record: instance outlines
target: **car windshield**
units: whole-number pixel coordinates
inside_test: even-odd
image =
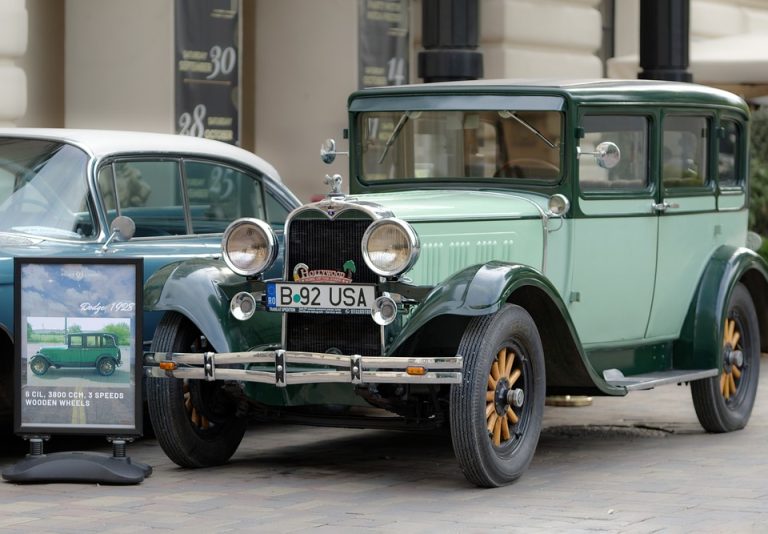
[[[562,113],[554,111],[527,111],[505,110],[473,111],[383,111],[361,113],[358,118],[358,126],[361,143],[361,179],[367,182],[390,180],[456,180],[460,181],[497,178],[504,181],[557,182],[561,175],[561,157]]]
[[[89,207],[86,174],[87,155],[79,149],[72,146],[53,141],[9,138],[0,138],[0,232],[22,233],[35,236],[68,239],[84,239],[95,235],[95,227]]]

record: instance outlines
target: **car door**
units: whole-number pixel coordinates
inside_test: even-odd
[[[658,218],[653,211],[655,189],[651,175],[653,124],[656,119],[650,111],[635,110],[631,113],[587,109],[581,112],[579,126],[582,130],[576,185],[577,208],[574,214],[572,244],[571,289],[566,297],[569,309],[582,343],[588,350],[634,342],[644,337],[652,304],[656,258]],[[606,141],[617,144],[621,152],[620,163],[611,169],[601,168],[593,154],[598,144]]]
[[[734,224],[732,229],[724,225],[717,215],[716,188],[713,169],[714,122],[716,116],[711,112],[683,110],[666,112],[662,118],[662,159],[660,163],[660,185],[656,207],[659,218],[658,268],[652,313],[648,327],[647,337],[654,339],[678,338],[694,293],[707,262],[719,244],[724,243],[724,232],[739,231]]]
[[[60,364],[64,367],[82,367],[83,363],[86,344],[86,336],[79,334],[69,336],[68,349],[63,355],[62,353]]]

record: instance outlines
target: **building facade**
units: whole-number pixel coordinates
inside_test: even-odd
[[[171,132],[178,130],[174,110],[174,0],[64,0],[0,0],[0,125],[120,129]],[[346,96],[358,87],[359,14],[365,0],[242,0],[241,93],[241,145],[270,161],[302,200],[324,191],[321,178],[330,171],[346,175],[346,158],[340,158],[329,168],[319,161],[319,145],[326,136],[339,139],[346,122]],[[639,37],[639,0],[481,0],[480,33],[486,78],[531,77],[592,78],[631,71],[631,56],[637,52]],[[768,0],[691,0],[691,42],[698,41],[745,34],[768,35]],[[414,66],[421,39],[421,1],[409,1],[410,82],[418,82]],[[629,56],[622,70],[603,60],[612,56]],[[728,85],[721,80],[699,80],[694,72],[694,80]],[[744,81],[732,74],[732,85]]]

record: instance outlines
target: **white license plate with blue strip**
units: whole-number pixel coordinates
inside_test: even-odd
[[[319,284],[297,283],[267,283],[267,308],[271,311],[309,313],[348,314],[369,314],[375,299],[375,285],[347,284]]]

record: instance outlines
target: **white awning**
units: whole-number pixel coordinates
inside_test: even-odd
[[[694,82],[708,84],[768,84],[768,34],[745,34],[741,35],[696,41],[690,42],[690,65],[689,70],[692,74]],[[635,79],[640,70],[638,54],[607,59],[608,78]]]

